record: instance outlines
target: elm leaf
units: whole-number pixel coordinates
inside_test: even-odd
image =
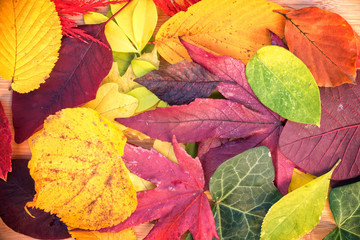
[[[283,117],[289,120],[302,123],[306,123],[320,125],[320,121],[321,111],[319,90],[316,83],[310,71],[303,62],[290,52],[281,47],[275,46],[268,46],[258,50],[254,57],[250,60],[246,68],[246,74],[249,83],[256,96],[259,98],[262,103]]]
[[[274,203],[280,199],[282,195],[273,184],[274,175],[275,175],[269,148],[262,146],[248,150],[232,158],[221,164],[210,179],[210,192],[215,202],[213,211],[218,233],[221,239],[255,239],[260,237],[261,224],[268,210]]]
[[[332,170],[297,189],[287,194],[271,207],[264,220],[261,231],[261,240],[288,240],[297,239],[309,232],[316,226],[319,221],[327,199],[331,175],[332,175],[334,168]]]
[[[359,196],[360,188],[360,182],[356,182],[351,184],[335,188],[330,191],[329,198],[329,202],[331,211],[334,217],[335,222],[338,226],[323,240],[346,239],[360,239],[360,224],[359,226],[360,218],[360,194]]]

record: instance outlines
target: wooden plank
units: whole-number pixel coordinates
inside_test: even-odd
[[[309,6],[315,6],[338,13],[348,21],[353,27],[356,32],[360,34],[360,0],[271,0],[274,2],[290,8],[299,8]],[[302,238],[304,240],[320,240],[325,236],[335,227],[328,203],[325,207],[321,221],[313,231]],[[12,128],[11,103],[11,91],[9,91],[10,82],[4,80],[0,78],[0,100],[4,107],[6,115],[8,118]],[[32,240],[34,239],[15,232],[6,226],[0,218],[0,240]],[[19,145],[12,141],[13,153],[13,159],[29,159],[31,156],[30,150],[27,141]],[[151,228],[152,224],[144,224],[135,228],[135,230],[139,239],[143,238]],[[160,10],[159,15],[159,20],[156,32],[159,28],[169,17],[164,14]],[[78,22],[82,22],[82,19],[78,17]]]

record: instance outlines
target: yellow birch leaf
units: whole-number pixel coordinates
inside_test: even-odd
[[[69,232],[74,239],[79,240],[136,240],[137,238],[132,228],[128,228],[118,232],[101,232],[95,231],[75,230],[70,230]]]
[[[158,47],[158,51],[163,58],[172,64],[185,59],[190,60],[186,50],[179,41],[179,37],[190,43],[216,54],[228,56],[241,60],[246,64],[256,51],[265,45],[271,45],[270,35],[268,29],[283,38],[284,34],[284,18],[279,14],[272,11],[284,8],[274,3],[264,0],[239,0],[235,1],[231,0],[203,0],[188,8],[187,12],[179,12],[162,25],[156,36],[155,42]]]
[[[136,209],[137,203],[136,193],[130,180],[127,169],[121,158],[126,140],[122,132],[110,121],[103,118],[94,110],[87,108],[76,108],[74,109],[65,109],[47,118],[41,131],[32,136],[29,140],[32,157],[29,163],[30,174],[35,181],[36,194],[32,202],[27,206],[39,208],[56,215],[70,227],[95,230],[115,225],[125,220]]]
[[[138,105],[138,101],[136,98],[118,91],[119,86],[115,83],[108,83],[101,86],[98,90],[96,95],[96,99],[93,100],[84,105],[83,107],[91,108],[97,111],[101,116],[110,120],[117,118],[123,117],[123,118],[132,116],[135,112]]]
[[[139,0],[134,10],[133,15],[133,27],[135,42],[138,47],[139,51],[140,51],[146,46],[152,35],[154,31],[157,24],[158,19],[156,6],[153,0]]]
[[[110,45],[112,50],[118,52],[138,52],[129,40],[123,31],[121,27],[119,27],[114,21],[110,21],[106,24],[105,29],[105,34],[106,38]],[[92,12],[92,13],[84,15],[84,20],[86,24],[97,24],[102,23],[107,21],[108,19],[107,17],[101,14],[96,12]]]
[[[131,66],[136,77],[139,78],[143,76],[147,73],[153,70],[157,70],[157,68],[151,63],[145,60],[137,59],[133,59],[131,62]]]
[[[140,87],[138,87],[128,92],[127,94],[132,96],[138,99],[139,103],[137,104],[139,104],[136,110],[135,109],[135,113],[140,113],[145,111],[148,110],[156,105],[160,100],[159,98],[146,88],[142,86]]]
[[[308,183],[316,178],[317,177],[313,175],[308,173],[305,173],[295,168],[294,167],[293,173],[290,184],[289,185],[288,192],[291,192],[300,187]]]
[[[53,2],[49,0],[19,0],[15,1],[5,0],[0,0],[0,7],[0,37],[1,41],[0,50],[0,76],[5,79],[12,81],[11,88],[20,93],[26,93],[38,88],[49,76],[58,58],[58,54],[61,44],[61,40],[62,36],[60,20]]]

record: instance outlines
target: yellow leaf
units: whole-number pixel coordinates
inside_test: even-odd
[[[156,6],[152,0],[139,0],[134,10],[133,15],[133,26],[134,32],[135,42],[138,47],[139,51],[140,51],[146,46],[152,35],[154,31],[157,24],[158,19]]]
[[[170,160],[176,163],[178,163],[174,151],[172,144],[170,142],[166,142],[155,139],[153,147],[154,149],[166,157]]]
[[[130,172],[129,171],[129,175],[132,183],[136,192],[138,192],[148,190],[154,189],[156,186],[156,185],[150,182],[145,180]]]
[[[137,51],[127,37],[123,31],[121,27],[119,27],[114,21],[110,21],[106,24],[105,29],[105,35],[113,51],[122,52],[137,52]],[[84,15],[84,20],[86,24],[96,24],[105,22],[109,19],[107,17],[101,14],[96,12],[92,12],[92,13]]]
[[[138,113],[144,112],[144,111],[148,110],[156,105],[160,100],[159,98],[146,88],[144,87],[138,87],[128,92],[127,94],[134,97],[138,99],[139,103],[139,104],[135,112]]]
[[[135,59],[131,61],[131,66],[136,77],[138,78],[143,76],[147,73],[153,70],[154,70],[158,69],[151,63],[145,60]]]
[[[164,59],[173,64],[185,59],[190,60],[186,50],[179,41],[179,36],[186,41],[213,53],[229,56],[241,60],[246,64],[256,51],[265,45],[270,45],[271,41],[268,29],[282,37],[284,36],[284,18],[279,14],[272,11],[282,9],[280,5],[263,0],[239,0],[235,1],[231,0],[203,0],[188,8],[187,12],[179,12],[162,25],[156,37],[156,43],[159,53]]]
[[[53,2],[49,0],[19,0],[15,1],[7,0],[0,0],[0,7],[0,37],[1,41],[0,50],[0,76],[7,80],[12,80],[11,88],[20,93],[26,93],[38,88],[48,77],[58,59],[58,52],[60,48],[62,35],[60,21]]]
[[[148,61],[149,62],[153,65],[154,65],[156,69],[159,69],[160,61],[158,57],[157,47],[155,45],[153,49],[150,53],[146,53],[142,54],[139,58],[136,59]]]
[[[136,208],[137,202],[136,193],[129,178],[128,172],[121,158],[126,140],[123,134],[112,122],[101,117],[96,111],[86,108],[77,108],[73,109],[65,109],[47,118],[43,129],[29,139],[30,148],[32,153],[32,157],[29,163],[30,173],[35,182],[36,196],[28,206],[39,208],[57,215],[70,227],[94,230],[115,225],[126,219]]]
[[[113,66],[108,75],[103,81],[102,83],[105,84],[110,82],[117,83],[119,87],[119,91],[123,93],[126,93],[133,89],[134,87],[138,85],[137,83],[133,81],[136,77],[132,70],[131,66],[129,67],[123,76],[120,76],[118,69],[118,64],[113,62]]]
[[[136,98],[118,91],[119,86],[115,83],[108,83],[103,85],[99,88],[97,92],[96,99],[93,100],[84,105],[83,107],[87,107],[96,110],[99,114],[105,118],[112,120],[116,118],[124,117],[129,117],[133,115],[138,105],[138,101]]]
[[[134,0],[124,8],[120,13],[115,16],[116,21],[130,40],[134,43],[139,52],[141,52],[151,37],[153,33],[157,23],[157,19],[158,19],[156,6],[152,0]],[[114,15],[118,10],[124,6],[124,3],[118,4],[111,5],[111,11]]]
[[[77,230],[73,230],[69,231],[70,235],[77,240],[137,240],[136,236],[134,232],[130,227],[119,232],[103,232],[93,231]]]
[[[316,178],[317,177],[308,173],[305,173],[295,168],[294,167],[293,173],[290,184],[289,185],[288,192],[291,192],[300,187],[308,183]]]

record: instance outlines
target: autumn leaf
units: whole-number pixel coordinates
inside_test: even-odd
[[[19,233],[27,235],[37,239],[61,239],[70,237],[66,226],[59,218],[52,214],[43,211],[43,210],[31,208],[25,208],[25,205],[32,200],[35,194],[34,182],[29,173],[28,164],[28,160],[20,159],[14,159],[12,165],[13,169],[11,173],[9,173],[7,182],[0,180],[0,217],[8,227]]]
[[[340,85],[344,83],[350,83],[355,82],[356,74],[356,68],[355,64],[358,57],[358,49],[355,33],[349,23],[339,15],[316,7],[309,7],[291,11],[283,15],[286,17],[285,37],[290,50],[305,63],[312,73],[319,86],[331,87]]]
[[[62,35],[60,21],[53,2],[49,0],[20,0],[16,1],[1,1],[0,6],[0,16],[7,16],[0,19],[0,36],[1,40],[0,55],[0,76],[7,80],[12,81],[11,88],[20,93],[26,93],[38,88],[48,77],[58,59]]]
[[[308,173],[305,173],[295,168],[294,167],[293,173],[289,187],[289,192],[291,192],[300,187],[308,183],[316,178],[317,177]]]
[[[288,48],[286,44],[283,39],[282,39],[277,35],[271,31],[269,31],[270,33],[271,41],[272,45],[273,45],[277,46],[282,47],[288,50]]]
[[[255,94],[263,104],[286,119],[297,122],[314,124],[319,125],[321,112],[320,94],[314,78],[309,70],[303,62],[290,52],[281,47],[275,46],[266,46],[257,51],[253,58],[249,62],[246,68],[246,76],[251,87]]]
[[[203,165],[207,186],[208,180],[218,166],[227,159],[253,147],[265,145],[269,147],[273,156],[276,173],[276,183],[283,193],[287,192],[288,184],[290,181],[293,166],[287,162],[286,158],[282,156],[278,158],[278,139],[283,125],[281,117],[263,105],[255,95],[248,84],[245,74],[245,65],[239,60],[224,56],[217,56],[194,46],[186,45],[193,60],[218,77],[223,81],[219,83],[217,89],[226,99],[197,99],[188,105],[184,105],[168,107],[163,109],[159,108],[153,111],[149,111],[126,119],[115,119],[120,123],[126,126],[140,131],[154,138],[169,142],[171,139],[171,135],[176,135],[179,142],[196,142],[211,138],[241,138],[237,140],[229,142],[229,145],[224,146],[222,153],[228,154],[226,158],[221,157],[215,153],[218,149],[214,152],[216,157],[209,158],[203,157],[201,158]],[[281,167],[282,171],[278,171]]]
[[[170,66],[164,70],[153,71],[140,78],[136,79],[135,81],[144,86],[161,99],[171,105],[176,105],[187,104],[191,102],[196,98],[204,98],[209,97],[212,92],[220,81],[217,77],[210,73],[199,65],[195,63],[187,61],[183,61]]]
[[[135,97],[119,92],[117,83],[106,83],[99,88],[96,95],[96,99],[93,100],[82,106],[86,108],[91,108],[97,111],[101,116],[110,120],[113,120],[118,117],[129,117],[133,115],[135,111],[138,106],[138,101]]]
[[[186,12],[179,12],[162,25],[156,36],[156,45],[161,56],[167,61],[173,64],[182,60],[191,60],[185,49],[181,44],[178,38],[179,37],[188,42],[216,54],[228,56],[241,60],[246,64],[256,51],[265,45],[270,45],[271,41],[268,29],[269,29],[281,37],[283,36],[284,25],[285,21],[281,16],[272,11],[282,9],[279,5],[263,0],[256,0],[250,1],[242,0],[238,1],[226,0],[203,0],[191,6]]]
[[[128,219],[116,226],[102,231],[118,231],[145,222],[159,219],[153,228],[145,239],[160,239],[165,236],[172,237],[169,239],[179,239],[188,229],[192,233],[195,239],[209,239],[213,236],[217,237],[215,224],[208,200],[203,190],[204,184],[204,180],[200,163],[198,159],[191,158],[179,145],[174,138],[173,143],[174,149],[179,165],[169,160],[165,157],[154,150],[148,150],[130,145],[126,145],[123,158],[126,165],[131,172],[157,185],[155,189],[138,193],[138,206],[136,210]]]
[[[12,102],[13,123],[15,132],[15,142],[21,143],[33,134],[43,123],[47,116],[51,115],[64,108],[77,106],[85,103],[95,98],[97,90],[103,79],[108,73],[112,64],[112,54],[110,48],[94,42],[86,43],[74,38],[64,37],[62,41],[62,46],[60,50],[60,57],[53,70],[48,81],[35,91],[25,94],[13,93]],[[81,27],[88,33],[107,44],[104,34],[104,25],[92,25]]]
[[[360,209],[359,203],[360,201],[359,195],[360,187],[360,182],[350,184],[335,188],[330,191],[329,198],[330,207],[336,223],[338,226],[330,233],[323,240],[330,240],[353,239],[359,239],[360,237],[359,217]]]
[[[128,228],[116,233],[108,232],[91,231],[77,230],[71,230],[70,232],[71,236],[77,240],[137,240],[136,236],[134,232],[131,228]]]
[[[273,183],[274,175],[274,167],[273,167],[269,149],[265,147],[258,147],[246,151],[232,158],[221,164],[210,179],[210,192],[215,203],[213,210],[218,232],[221,239],[259,239],[261,230],[261,224],[269,208],[283,196],[280,193]]]
[[[159,103],[160,99],[145,87],[137,87],[127,93],[130,96],[132,96],[138,100],[138,105],[135,111],[135,113],[140,113],[150,109],[151,108],[155,107],[155,105]]]
[[[314,125],[302,124],[291,122],[287,122],[281,135],[279,143],[281,152],[289,159],[305,171],[317,176],[321,175],[330,170],[340,157],[342,161],[335,170],[333,176],[333,180],[342,180],[349,179],[360,176],[360,169],[357,167],[360,161],[360,157],[358,153],[360,136],[358,130],[360,120],[359,116],[360,110],[360,104],[359,99],[360,89],[359,85],[346,84],[333,88],[320,88],[320,93],[322,106],[322,110],[320,128]],[[358,78],[357,83],[360,83]]]
[[[8,120],[6,116],[1,101],[0,103],[0,178],[6,181],[8,172],[10,172],[12,168],[11,166],[11,162],[12,148],[11,146],[12,136]]]
[[[188,7],[200,1],[202,0],[199,0],[158,0],[154,0],[154,2],[159,8],[167,14],[167,15],[172,16],[178,12],[182,11],[186,11]]]
[[[301,187],[287,194],[271,207],[264,219],[261,229],[261,240],[271,240],[269,239],[280,240],[297,239],[301,237],[312,230],[320,220],[326,201],[328,194],[330,179],[334,169],[331,170],[331,171],[315,179]]]
[[[101,117],[98,113],[91,109],[81,108],[65,109],[54,115],[49,116],[45,122],[43,130],[35,134],[29,141],[32,157],[29,163],[30,173],[35,182],[36,195],[28,206],[36,207],[55,214],[70,227],[94,230],[115,225],[126,219],[135,209],[137,203],[136,194],[128,175],[126,168],[121,158],[126,139],[120,130],[111,122]]]

